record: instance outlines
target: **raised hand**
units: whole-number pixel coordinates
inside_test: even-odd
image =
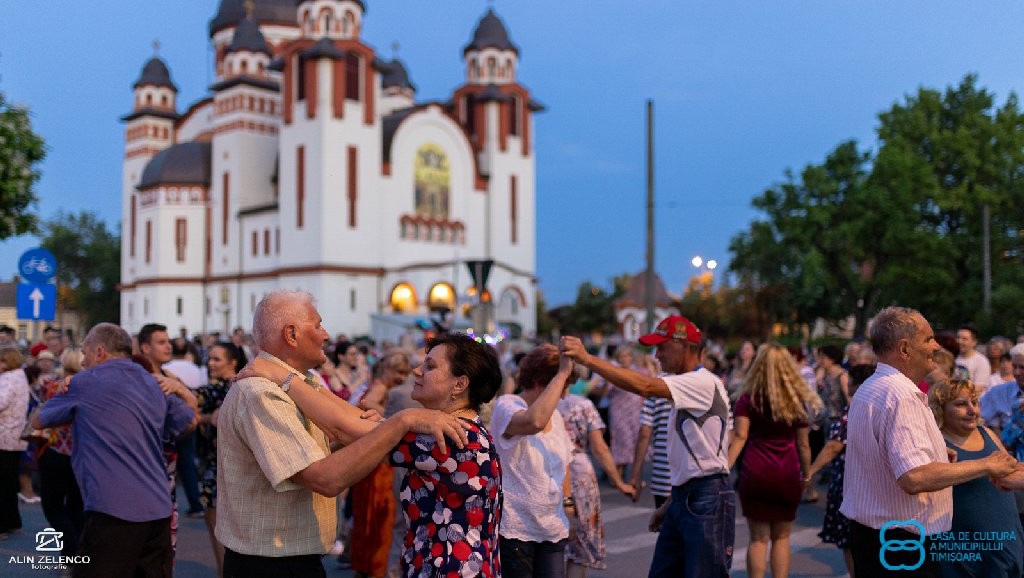
[[[579,338],[572,336],[563,336],[560,341],[559,346],[559,351],[562,356],[570,358],[574,361],[582,363],[588,354],[582,342]]]
[[[452,415],[435,410],[413,408],[401,411],[395,416],[401,418],[409,431],[419,434],[433,435],[442,453],[447,451],[445,437],[450,437],[459,449],[464,448],[469,439],[466,432],[471,426],[466,422]]]

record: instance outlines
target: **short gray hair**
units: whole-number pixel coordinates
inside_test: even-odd
[[[315,304],[315,299],[312,294],[306,291],[295,291],[284,289],[278,289],[264,296],[256,306],[253,319],[253,336],[256,346],[262,350],[270,345],[275,335],[279,333],[293,319],[295,310],[294,305],[300,303]]]
[[[128,332],[119,326],[108,322],[104,322],[96,325],[89,331],[84,341],[92,346],[101,346],[112,356],[116,357],[120,356],[129,357],[132,355],[132,342],[131,337]]]
[[[1024,356],[1024,343],[1018,343],[1011,348],[1008,353],[1012,357]]]
[[[913,338],[918,329],[915,317],[923,317],[917,310],[905,307],[891,306],[880,311],[873,321],[869,331],[869,337],[872,348],[877,354],[886,354],[895,350],[900,340]]]

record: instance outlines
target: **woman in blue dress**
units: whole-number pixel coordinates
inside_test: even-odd
[[[1018,471],[998,481],[999,488],[986,476],[953,486],[953,515],[951,532],[958,537],[962,531],[969,536],[1002,536],[1013,532],[1013,539],[997,540],[999,548],[993,547],[979,552],[980,560],[945,561],[940,565],[942,576],[946,578],[976,577],[981,578],[1018,577],[1024,574],[1024,551],[1022,547],[1022,528],[1013,494],[1002,490],[1012,488],[1024,488],[1024,472]],[[929,404],[948,447],[957,453],[957,462],[981,459],[995,452],[1006,452],[998,437],[986,427],[978,425],[980,415],[976,388],[970,380],[954,380],[937,383],[929,390]],[[986,540],[988,546],[997,546],[992,540]]]

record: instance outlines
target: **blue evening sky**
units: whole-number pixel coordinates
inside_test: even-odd
[[[493,4],[521,51],[519,79],[548,110],[536,118],[537,174],[537,276],[550,306],[573,301],[577,285],[588,280],[607,287],[612,276],[643,269],[645,241],[645,99],[655,100],[657,270],[670,290],[679,293],[694,270],[689,261],[697,254],[726,263],[728,241],[756,217],[749,200],[783,178],[784,169],[821,161],[830,149],[848,137],[872,146],[877,114],[921,86],[942,89],[974,71],[1002,104],[1010,93],[1024,87],[1024,3],[1017,1],[888,0],[826,1],[648,0],[644,2],[500,0]],[[123,126],[117,119],[131,108],[132,86],[157,39],[179,89],[179,110],[205,95],[213,77],[207,28],[220,0],[105,0],[99,3],[64,0],[7,1],[0,6],[0,89],[11,101],[31,107],[35,129],[47,140],[49,151],[37,189],[43,219],[65,211],[92,210],[115,227],[120,217]],[[463,82],[462,49],[489,4],[474,0],[367,0],[363,39],[389,58],[396,40],[421,100],[445,99]],[[0,243],[0,279],[11,279],[19,253],[37,243],[29,237]]]

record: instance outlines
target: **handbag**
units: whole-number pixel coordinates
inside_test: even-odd
[[[19,437],[23,441],[34,443],[48,442],[50,437],[50,428],[38,429],[33,428],[32,424],[35,420],[44,404],[44,402],[38,402],[28,414],[27,421]]]

